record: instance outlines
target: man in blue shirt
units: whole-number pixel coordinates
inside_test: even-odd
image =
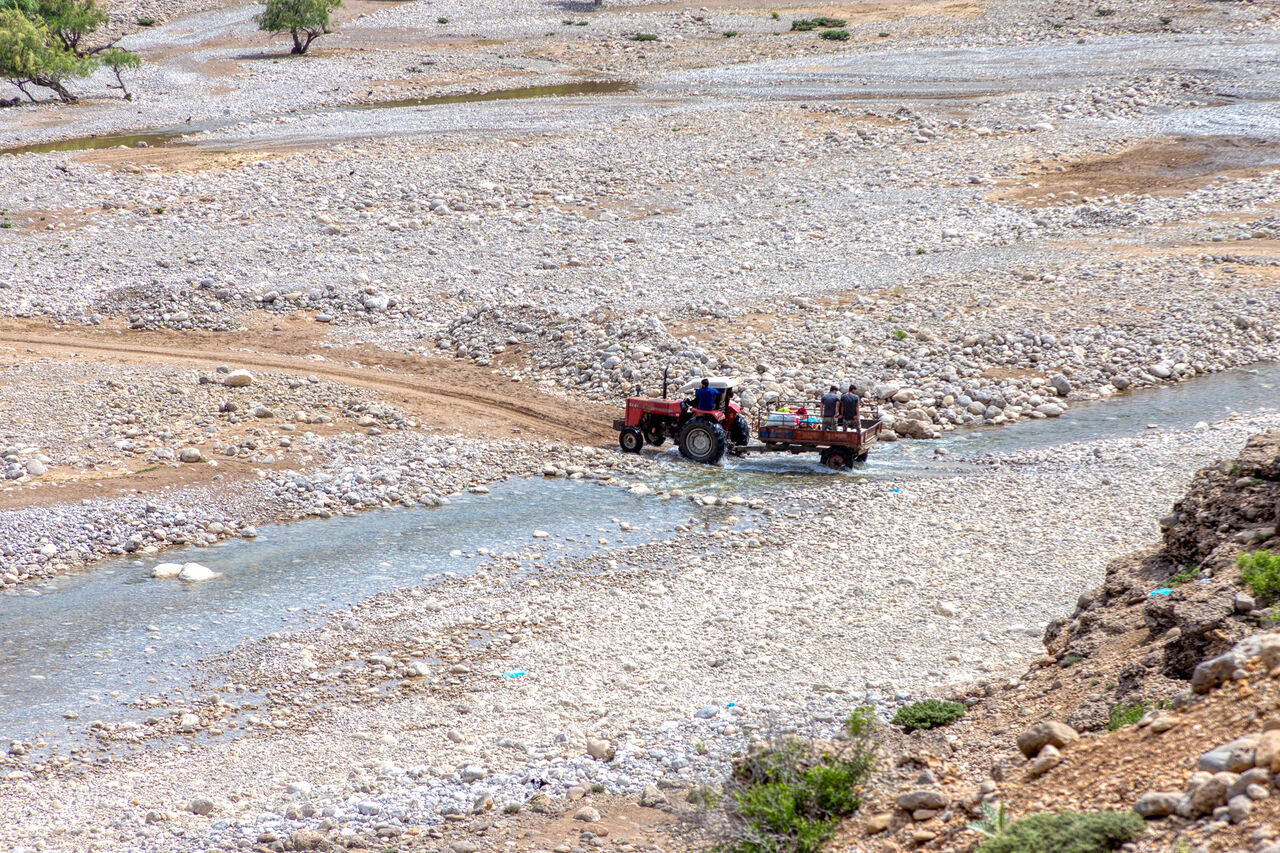
[[[708,411],[714,409],[717,395],[717,391],[709,386],[709,381],[705,377],[701,382],[701,387],[696,390],[694,394],[695,401],[694,408]]]

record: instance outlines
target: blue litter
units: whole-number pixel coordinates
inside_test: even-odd
[[[1166,596],[1170,595],[1173,589],[1166,587],[1162,588],[1158,588],[1154,590],[1149,594],[1152,596],[1161,595]]]
[[[728,702],[726,706],[727,707],[731,708],[736,706],[736,703],[732,702]]]
[[[503,677],[513,679],[518,678],[526,674],[526,670],[509,670],[502,673]]]
[[[896,488],[892,488],[894,489],[891,489],[891,493],[900,493],[900,489]]]

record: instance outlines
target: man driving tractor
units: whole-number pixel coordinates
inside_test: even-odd
[[[714,410],[718,393],[716,389],[710,387],[708,378],[703,378],[699,387],[694,391],[694,408],[705,411]]]

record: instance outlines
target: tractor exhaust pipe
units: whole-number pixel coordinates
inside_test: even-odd
[[[668,394],[668,383],[669,365],[664,370],[662,392],[662,398],[667,400]]]

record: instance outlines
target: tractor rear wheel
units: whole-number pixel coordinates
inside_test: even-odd
[[[750,430],[744,418],[739,415],[735,417],[730,427],[729,434],[731,439],[735,444],[742,445],[748,444],[750,440]]]
[[[823,465],[832,470],[846,470],[851,467],[852,459],[850,452],[841,448],[827,448],[821,451],[820,460]]]
[[[644,444],[644,439],[639,429],[632,427],[626,427],[619,432],[619,445],[624,452],[635,453],[639,453]]]
[[[679,447],[681,454],[688,459],[705,464],[714,464],[721,459],[726,449],[727,440],[723,427],[719,424],[704,418],[695,418],[686,423],[680,434]]]

